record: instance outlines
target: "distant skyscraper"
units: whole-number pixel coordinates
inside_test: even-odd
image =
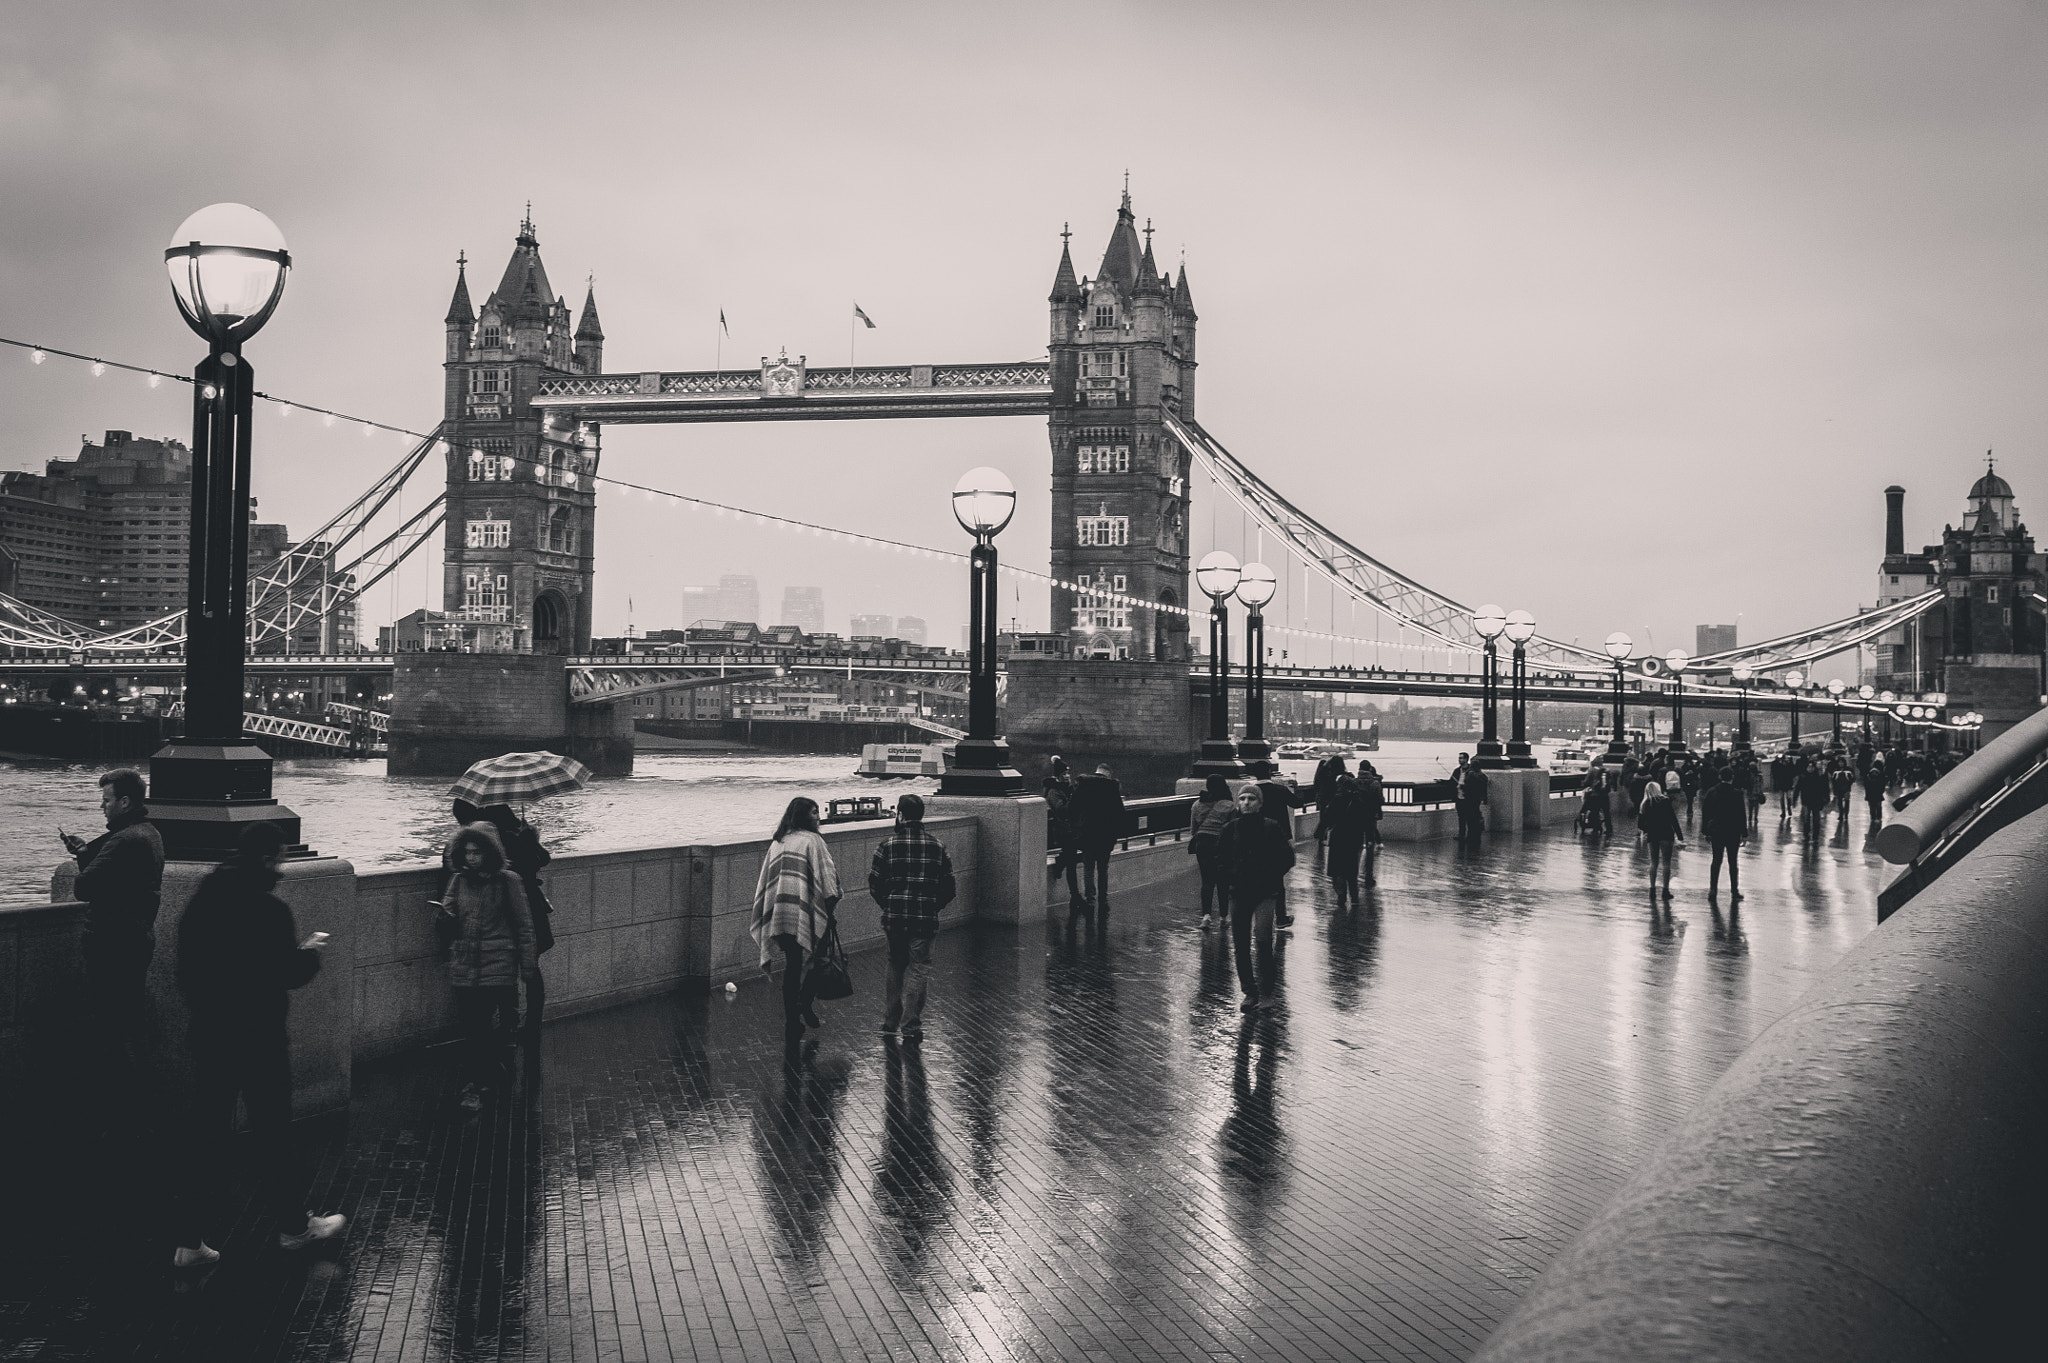
[[[752,575],[724,574],[716,586],[687,586],[682,589],[682,624],[686,627],[700,620],[718,620],[760,624],[761,620],[758,580]]]
[[[824,594],[822,588],[813,586],[785,586],[779,624],[796,626],[808,634],[825,632]]]
[[[893,617],[887,614],[866,614],[851,617],[850,637],[870,636],[877,637],[888,637],[892,635],[894,624]]]
[[[1736,625],[1696,625],[1696,656],[1718,653],[1734,649],[1738,646]]]
[[[895,637],[907,643],[923,646],[926,642],[927,636],[926,622],[918,617],[898,617],[895,626]]]

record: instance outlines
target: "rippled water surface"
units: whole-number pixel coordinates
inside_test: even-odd
[[[535,805],[529,814],[554,852],[767,837],[791,797],[801,793],[819,800],[878,793],[888,802],[905,791],[931,792],[936,779],[879,782],[853,775],[858,759],[849,755],[738,754],[710,755],[640,752],[631,778],[595,780],[588,788]],[[280,760],[275,767],[274,793],[302,817],[306,840],[319,851],[369,866],[436,857],[451,827],[448,777],[391,777],[382,759],[305,758]],[[96,779],[106,766],[79,763],[0,760],[0,904],[46,900],[50,872],[63,857],[57,827],[92,836],[102,828]],[[1458,744],[1390,741],[1371,760],[1388,779],[1434,779],[1454,765]],[[1312,776],[1314,763],[1286,763],[1284,768],[1304,783]]]

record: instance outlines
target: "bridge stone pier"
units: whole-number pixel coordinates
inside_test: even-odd
[[[1174,794],[1176,779],[1185,776],[1198,743],[1186,662],[1104,662],[1013,658],[1007,661],[1006,736],[1018,768],[1035,781],[1047,773],[1051,755],[1060,754],[1078,771],[1090,771],[1099,763],[1109,763],[1129,797]]]
[[[629,707],[621,703],[570,706],[565,657],[551,654],[426,652],[399,655],[394,662],[391,717],[388,732],[388,771],[393,775],[458,775],[474,762],[508,752],[546,750],[573,756],[599,775],[628,775],[633,767],[633,729]]]

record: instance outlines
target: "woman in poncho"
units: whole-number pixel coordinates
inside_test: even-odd
[[[827,928],[842,891],[829,847],[818,831],[818,805],[806,796],[791,800],[767,851],[756,887],[751,932],[760,947],[760,962],[764,971],[772,971],[777,951],[785,963],[783,986],[786,1034],[792,1039],[800,1037],[804,1026],[820,1026],[805,979],[805,965]]]

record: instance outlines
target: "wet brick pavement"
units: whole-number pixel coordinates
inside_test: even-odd
[[[319,1164],[315,1201],[354,1219],[333,1253],[288,1261],[246,1212],[203,1280],[170,1273],[152,1150],[80,1144],[11,1173],[0,1283],[0,1359],[414,1359],[1461,1359],[1732,1057],[1873,924],[1876,868],[1859,812],[1850,832],[1806,850],[1771,818],[1743,856],[1748,899],[1735,920],[1705,903],[1705,854],[1684,850],[1669,912],[1646,897],[1642,849],[1549,835],[1391,848],[1366,907],[1335,911],[1310,844],[1290,886],[1300,925],[1280,946],[1282,1010],[1241,1018],[1224,935],[1199,931],[1192,880],[1122,897],[1104,929],[1076,920],[1021,931],[975,926],[940,938],[923,1053],[891,1051],[874,1035],[882,961],[856,957],[857,998],[824,1007],[826,1026],[793,1070],[784,1065],[771,988],[663,999],[552,1025],[509,1100],[461,1113],[445,1049],[361,1068],[350,1113],[302,1131]]]

